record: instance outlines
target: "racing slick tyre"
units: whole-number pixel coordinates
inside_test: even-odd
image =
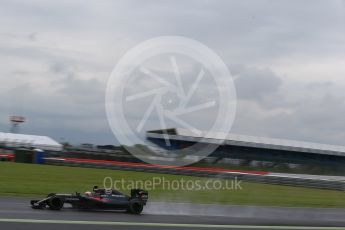
[[[64,204],[64,200],[61,198],[57,196],[54,197],[51,197],[53,198],[49,199],[47,203],[50,209],[53,210],[58,210],[62,209],[62,208]]]
[[[55,193],[51,193],[47,195],[47,199],[49,197],[55,196],[57,194]]]
[[[143,210],[143,204],[141,200],[137,199],[131,199],[129,203],[129,207],[128,211],[133,214],[140,214]]]

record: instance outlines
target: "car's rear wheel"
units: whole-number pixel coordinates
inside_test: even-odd
[[[127,210],[131,213],[136,214],[140,214],[143,210],[143,205],[142,201],[141,201],[138,199],[132,199],[131,201],[130,199],[129,206],[129,210]]]
[[[64,202],[62,198],[55,196],[57,197],[52,197],[52,198],[47,201],[49,202],[47,202],[50,209],[53,210],[58,210],[62,209],[62,208],[64,204]]]

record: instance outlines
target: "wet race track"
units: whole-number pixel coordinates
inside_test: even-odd
[[[97,211],[78,211],[67,207],[61,211],[41,210],[35,210],[30,208],[29,203],[30,198],[0,198],[0,229],[23,229],[48,230],[62,229],[66,230],[73,229],[144,229],[177,229],[181,230],[188,229],[326,229],[325,227],[332,227],[336,230],[345,225],[345,209],[323,209],[301,208],[259,207],[253,206],[205,205],[181,203],[173,204],[175,203],[151,202],[145,208],[143,214],[139,215],[134,215],[121,212]]]

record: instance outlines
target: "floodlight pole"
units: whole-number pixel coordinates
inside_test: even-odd
[[[11,127],[10,132],[13,133],[18,133],[19,131],[19,126],[20,124],[25,122],[25,117],[21,116],[10,116]]]

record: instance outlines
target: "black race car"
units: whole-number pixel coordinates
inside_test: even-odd
[[[95,185],[92,192],[85,192],[82,196],[80,193],[66,194],[58,194],[52,193],[47,196],[47,198],[40,200],[31,200],[31,207],[35,209],[43,209],[47,207],[52,210],[61,210],[65,203],[71,204],[72,208],[83,210],[122,210],[127,211],[134,214],[140,214],[145,206],[148,199],[148,192],[141,189],[132,189],[130,196],[124,194],[116,190],[110,189],[99,188]]]

